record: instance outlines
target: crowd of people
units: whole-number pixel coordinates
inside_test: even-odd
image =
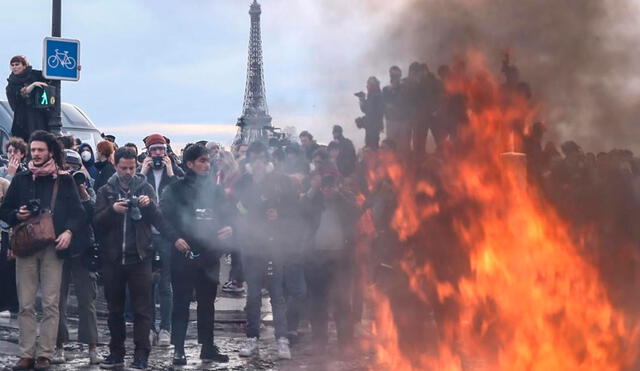
[[[89,363],[108,369],[124,366],[127,316],[133,321],[134,350],[132,369],[147,369],[151,346],[174,346],[173,365],[186,365],[185,344],[191,301],[197,301],[197,334],[202,362],[228,362],[214,342],[215,300],[219,289],[234,294],[246,293],[246,340],[238,354],[244,358],[259,354],[261,296],[270,296],[279,359],[291,359],[291,345],[298,341],[302,320],[309,320],[314,347],[319,353],[329,345],[329,318],[336,322],[338,348],[347,353],[354,345],[354,329],[362,318],[364,277],[356,264],[356,247],[359,236],[358,221],[367,209],[372,213],[379,268],[390,267],[386,259],[400,241],[390,222],[395,206],[394,190],[384,183],[370,184],[369,172],[379,164],[378,155],[387,151],[404,160],[425,158],[427,137],[431,132],[437,147],[433,159],[443,161],[442,148],[454,141],[466,121],[465,98],[444,89],[451,70],[446,66],[439,66],[436,77],[424,63],[412,63],[406,79],[397,65],[389,69],[389,84],[381,89],[377,77],[367,79],[367,92],[356,93],[364,116],[354,120],[357,127],[365,130],[365,146],[358,152],[352,141],[344,137],[342,126],[334,125],[329,145],[320,145],[307,130],[285,145],[271,147],[262,142],[233,144],[228,150],[218,143],[206,141],[188,144],[179,155],[172,150],[169,138],[155,132],[145,138],[142,151],[133,143],[117,144],[111,135],[93,147],[70,136],[57,137],[28,122],[24,100],[35,86],[25,59],[11,59],[12,75],[7,93],[15,111],[15,135],[6,145],[7,162],[0,169],[0,219],[5,223],[2,242],[0,309],[17,313],[20,330],[20,359],[13,370],[47,369],[50,364],[65,362],[63,345],[70,340],[66,317],[70,284],[78,298],[78,342],[87,344]],[[565,217],[577,223],[598,222],[605,236],[637,235],[631,216],[637,213],[639,165],[630,150],[586,155],[575,142],[563,142],[560,153],[552,143],[543,144],[544,124],[536,123],[523,138],[523,151],[527,154],[529,182],[537,184]],[[103,360],[95,349],[98,339],[95,303],[98,294],[97,273],[101,275],[108,308],[109,355]],[[519,81],[516,67],[504,64],[505,87],[525,96],[531,95],[527,84]],[[228,255],[232,265],[230,275],[221,280],[220,260]],[[36,293],[41,290],[43,316],[38,328],[36,317]],[[43,233],[20,234],[27,227]]]

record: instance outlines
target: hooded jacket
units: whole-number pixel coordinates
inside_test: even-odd
[[[19,90],[37,81],[46,82],[41,71],[35,70],[29,65],[22,74],[17,75],[12,73],[7,80],[8,84],[6,88],[6,93],[8,101],[14,113],[11,134],[13,136],[19,137],[28,142],[30,134],[37,130],[48,130],[49,113],[48,110],[34,108],[31,102],[31,95],[23,97]]]
[[[98,170],[95,165],[95,156],[92,148],[89,144],[85,143],[83,143],[79,146],[78,151],[78,153],[82,154],[82,153],[85,148],[89,149],[90,155],[91,153],[91,158],[90,160],[86,162],[82,160],[84,168],[85,167],[86,168],[90,175],[94,180],[97,178],[98,174]]]
[[[95,210],[94,223],[96,233],[101,243],[101,255],[105,262],[113,263],[123,260],[126,241],[127,229],[135,231],[135,245],[140,261],[153,256],[153,249],[151,241],[151,225],[159,230],[162,235],[173,244],[178,239],[171,228],[168,228],[155,202],[156,198],[154,190],[147,182],[145,177],[140,174],[134,175],[129,186],[129,195],[139,197],[145,195],[151,199],[151,204],[146,207],[140,209],[142,216],[141,221],[133,221],[128,214],[119,214],[113,208],[113,204],[121,198],[122,193],[117,174],[114,174],[103,187],[98,190]]]

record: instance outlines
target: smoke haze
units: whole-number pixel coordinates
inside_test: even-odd
[[[359,60],[350,70],[350,81],[361,81],[354,89],[362,89],[367,75],[377,75],[385,84],[388,79],[386,69],[396,63],[406,72],[411,60],[425,61],[432,70],[472,47],[486,54],[488,62],[498,72],[505,51],[510,51],[513,63],[519,68],[521,80],[528,82],[532,88],[534,100],[541,104],[541,118],[548,124],[549,138],[556,141],[575,140],[590,152],[628,147],[640,153],[640,146],[635,139],[640,136],[640,127],[636,124],[640,111],[640,81],[636,73],[640,60],[640,31],[636,19],[640,12],[638,3],[632,0],[587,0],[575,1],[529,0],[520,1],[504,0],[406,0],[401,2],[373,1],[362,4],[344,4],[338,1],[324,2],[318,13],[328,25],[353,31],[361,38],[369,38],[359,43],[350,43]],[[347,108],[344,95],[331,104],[333,112],[355,114],[354,108]],[[345,84],[342,76],[328,79]],[[351,31],[343,31],[346,39]],[[361,22],[368,22],[366,29]]]

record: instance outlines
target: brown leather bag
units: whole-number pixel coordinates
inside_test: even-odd
[[[59,180],[55,179],[50,208],[49,210],[44,210],[38,215],[30,218],[12,228],[10,239],[11,248],[15,256],[20,257],[28,257],[46,248],[55,246],[56,235],[53,220],[53,214],[55,207],[59,184]]]

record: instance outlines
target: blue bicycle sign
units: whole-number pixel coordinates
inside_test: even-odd
[[[45,37],[43,44],[43,74],[45,78],[53,80],[68,80],[75,81],[79,80],[79,65],[80,43],[78,40],[66,39],[54,37]]]

